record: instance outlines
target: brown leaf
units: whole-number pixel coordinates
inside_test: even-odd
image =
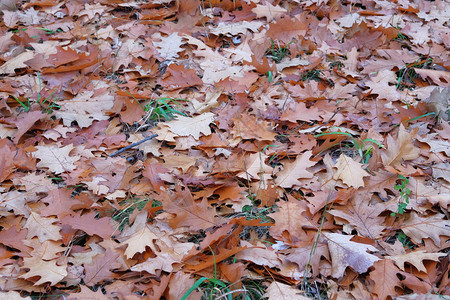
[[[284,165],[283,170],[276,174],[277,178],[275,179],[275,183],[280,186],[286,188],[290,188],[295,185],[299,185],[301,183],[296,179],[303,178],[312,178],[314,174],[306,169],[313,166],[317,163],[310,161],[312,155],[312,151],[306,151],[306,152],[298,156],[295,161],[291,162],[286,161]]]
[[[82,215],[81,216],[81,212],[73,216],[67,216],[61,219],[61,223],[65,225],[70,225],[74,229],[78,229],[83,231],[92,236],[95,235],[99,236],[105,239],[109,239],[113,233],[114,229],[111,225],[111,219],[106,217],[97,219],[96,214],[93,210],[92,212]]]
[[[105,253],[96,255],[93,259],[92,264],[84,264],[85,270],[85,276],[84,281],[86,285],[91,286],[95,285],[102,281],[114,278],[115,274],[111,270],[115,269],[120,267],[122,265],[116,260],[120,257],[120,253],[107,249]]]
[[[373,263],[374,269],[370,274],[370,278],[375,282],[375,284],[373,292],[377,294],[380,300],[385,300],[390,296],[392,298],[397,295],[395,288],[396,286],[400,286],[400,281],[396,275],[400,271],[394,264],[392,260],[388,259],[384,259]]]
[[[450,225],[446,219],[445,221],[444,215],[440,214],[425,217],[421,217],[416,213],[413,212],[408,220],[404,222],[401,228],[404,233],[412,239],[415,243],[420,244],[422,243],[422,239],[427,238],[431,238],[436,245],[439,246],[441,245],[440,236],[450,236]]]
[[[379,216],[382,212],[386,210],[386,206],[382,203],[372,204],[370,195],[365,192],[360,192],[355,195],[350,203],[337,209],[330,210],[329,213],[345,220],[349,227],[355,227],[360,235],[375,240],[381,237],[382,233],[385,228],[384,224],[385,218]]]
[[[286,17],[280,17],[276,19],[276,22],[272,22],[269,29],[266,34],[269,37],[274,41],[280,41],[286,45],[294,39],[296,39],[300,36],[306,34],[307,24],[304,20],[300,20],[299,18],[293,18],[285,16]]]
[[[174,215],[174,217],[169,219],[168,221],[171,227],[176,228],[185,226],[190,228],[192,230],[205,230],[208,228],[215,226],[219,224],[219,219],[215,219],[215,210],[209,206],[206,199],[204,199],[199,203],[194,202],[194,200],[190,192],[187,189],[183,191],[179,190],[174,196],[170,197],[165,201],[163,203],[164,210],[169,213]]]
[[[263,297],[268,297],[269,300],[307,300],[311,298],[304,296],[300,295],[305,292],[298,289],[293,286],[284,284],[279,282],[273,281],[269,286],[266,291],[266,292]]]
[[[275,220],[275,225],[269,229],[270,234],[277,239],[283,241],[287,243],[293,243],[302,240],[307,239],[307,236],[305,232],[301,227],[306,225],[306,226],[311,224],[304,214],[306,210],[301,205],[294,201],[283,202],[278,204],[279,206],[279,211],[268,215]]]

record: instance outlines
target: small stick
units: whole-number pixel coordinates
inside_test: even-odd
[[[129,149],[139,145],[159,135],[157,134],[153,134],[149,136],[138,142],[134,143],[119,150],[109,155],[108,157],[112,157],[116,156],[125,151]]]

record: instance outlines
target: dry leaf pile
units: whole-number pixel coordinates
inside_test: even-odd
[[[188,294],[189,298],[246,299],[434,299],[449,294],[449,275],[450,127],[448,122],[450,42],[449,25],[450,6],[444,1],[229,0],[85,1],[0,1],[0,287],[2,296],[17,299],[60,297],[67,299],[179,299]],[[207,292],[207,281],[189,293],[189,289],[202,277],[225,284]],[[153,134],[159,136],[110,158],[111,153]],[[154,105],[163,99],[167,105],[160,109]]]

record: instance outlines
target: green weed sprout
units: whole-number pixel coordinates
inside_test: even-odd
[[[398,214],[403,214],[408,204],[410,203],[409,198],[411,191],[410,189],[405,186],[410,183],[409,182],[409,178],[401,175],[398,175],[399,180],[400,178],[400,183],[395,185],[394,188],[395,190],[399,191],[401,200],[398,204]],[[395,217],[396,216],[396,212],[392,212],[390,216]]]
[[[182,107],[177,101],[188,101],[185,99],[174,99],[166,97],[162,98],[159,98],[155,100],[146,100],[144,101],[149,102],[144,105],[141,104],[139,100],[135,98],[132,94],[127,91],[124,91],[135,100],[143,110],[145,112],[150,114],[149,120],[154,121],[167,121],[172,120],[178,115],[187,116],[184,113],[174,108],[171,104],[175,104],[177,106]]]
[[[59,105],[55,103],[56,97],[57,96],[55,96],[52,101],[51,99],[56,91],[54,91],[47,97],[41,101],[42,97],[42,85],[40,75],[41,74],[37,73],[39,84],[39,91],[37,97],[36,102],[41,106],[42,112],[49,114],[53,112],[54,109],[59,109],[60,107]],[[32,102],[28,96],[27,101],[28,102],[24,102],[20,100],[15,96],[13,95],[9,95],[12,97],[20,104],[25,112],[29,112],[31,108],[33,101]]]

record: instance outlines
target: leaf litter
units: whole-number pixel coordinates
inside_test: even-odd
[[[448,119],[449,60],[448,7],[445,1],[411,1],[391,2],[372,0],[356,2],[327,1],[263,0],[112,2],[20,2],[0,1],[0,286],[2,296],[27,299],[58,297],[66,299],[364,299],[408,299],[449,295],[448,264],[449,235],[449,131]]]

